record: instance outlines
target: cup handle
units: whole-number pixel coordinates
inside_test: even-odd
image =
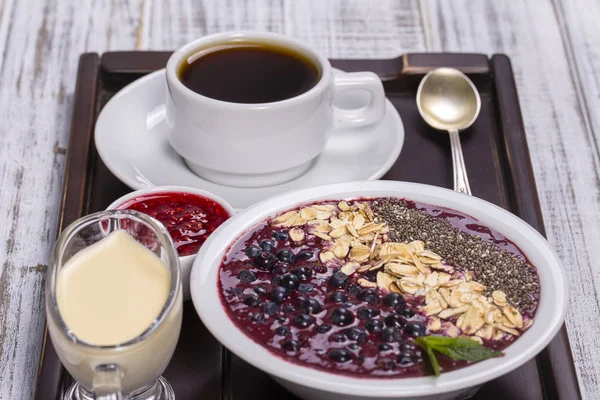
[[[122,388],[121,383],[123,376],[123,372],[117,364],[104,364],[103,365],[99,365],[95,368],[92,385],[93,385],[92,390],[95,395],[95,400],[124,400],[124,397],[121,392]]]
[[[371,72],[353,72],[355,73],[336,74],[334,78],[334,99],[346,92],[354,90],[366,90],[370,95],[369,104],[360,108],[352,109],[342,109],[334,106],[333,116],[334,120],[333,125],[334,129],[360,127],[374,124],[383,118],[385,111],[385,94],[382,82],[378,76]]]

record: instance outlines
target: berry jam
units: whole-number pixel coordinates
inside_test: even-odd
[[[415,341],[417,337],[431,334],[426,326],[427,318],[418,311],[424,304],[424,298],[384,292],[377,288],[363,288],[356,282],[360,278],[376,281],[376,271],[347,276],[336,268],[325,266],[318,257],[327,242],[313,235],[306,235],[301,241],[293,242],[289,235],[290,228],[273,227],[263,222],[244,234],[233,244],[224,258],[219,273],[219,281],[221,300],[231,320],[248,336],[278,356],[292,362],[330,372],[334,372],[356,377],[385,378],[417,377],[433,374],[425,355]],[[473,234],[483,233],[483,240],[496,241],[516,254],[524,257],[517,247],[497,233],[477,224],[473,219],[464,220],[460,214],[443,214],[450,211],[431,208],[431,214],[441,218],[447,217],[463,231]],[[444,372],[467,366],[470,362],[454,360],[439,354],[438,360]],[[505,349],[513,340],[485,341],[484,346],[497,350]],[[425,205],[412,203],[411,207],[423,209]]]
[[[231,216],[221,205],[210,199],[193,194],[178,192],[161,192],[140,196],[121,204],[116,208],[134,210],[147,214],[161,222],[167,229],[171,236],[180,256],[184,256],[196,254],[201,246],[212,232]]]

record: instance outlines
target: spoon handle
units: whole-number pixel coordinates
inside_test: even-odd
[[[467,173],[460,142],[459,134],[457,130],[449,130],[453,163],[454,183],[454,190],[466,194],[471,195],[471,190],[469,184]]]

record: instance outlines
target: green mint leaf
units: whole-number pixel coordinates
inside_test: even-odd
[[[481,361],[490,358],[501,356],[504,354],[503,353],[489,349],[475,341],[467,338],[447,338],[452,340],[445,345],[437,344],[430,344],[430,347],[434,350],[451,358],[454,360],[462,360],[474,362]]]
[[[483,360],[494,357],[502,356],[503,353],[489,349],[477,342],[467,338],[453,338],[441,336],[424,336],[416,339],[416,343],[424,349],[428,357],[435,376],[439,376],[440,372],[439,364],[434,352],[442,354],[454,360],[461,360],[474,362]]]
[[[437,358],[434,353],[432,349],[426,339],[428,337],[421,337],[416,339],[416,343],[421,347],[422,347],[426,354],[435,376],[440,376],[440,367]]]

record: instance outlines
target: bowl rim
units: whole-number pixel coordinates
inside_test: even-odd
[[[250,364],[282,380],[331,393],[386,398],[437,394],[461,390],[481,384],[512,371],[538,354],[554,337],[563,323],[568,303],[568,286],[562,263],[543,236],[520,218],[501,208],[484,200],[443,188],[415,183],[387,181],[346,182],[344,183],[297,190],[267,199],[241,212],[219,227],[206,241],[192,267],[190,286],[194,305],[205,326],[227,348]],[[218,272],[223,255],[239,237],[258,223],[275,214],[315,201],[367,197],[387,197],[404,198],[450,208],[472,216],[504,235],[516,244],[536,267],[540,278],[541,294],[534,324],[517,340],[506,349],[504,357],[487,360],[456,370],[444,373],[439,377],[389,378],[360,378],[327,372],[285,360],[251,339],[233,323],[222,306],[218,286]]]
[[[155,193],[187,193],[210,199],[222,206],[229,214],[231,219],[236,213],[235,209],[223,198],[211,192],[205,190],[179,185],[166,185],[162,186],[156,186],[135,190],[120,197],[111,203],[106,209],[107,210],[117,209],[119,205],[121,205],[126,202],[140,196]],[[179,260],[190,260],[196,257],[197,253],[184,256],[179,256]]]

